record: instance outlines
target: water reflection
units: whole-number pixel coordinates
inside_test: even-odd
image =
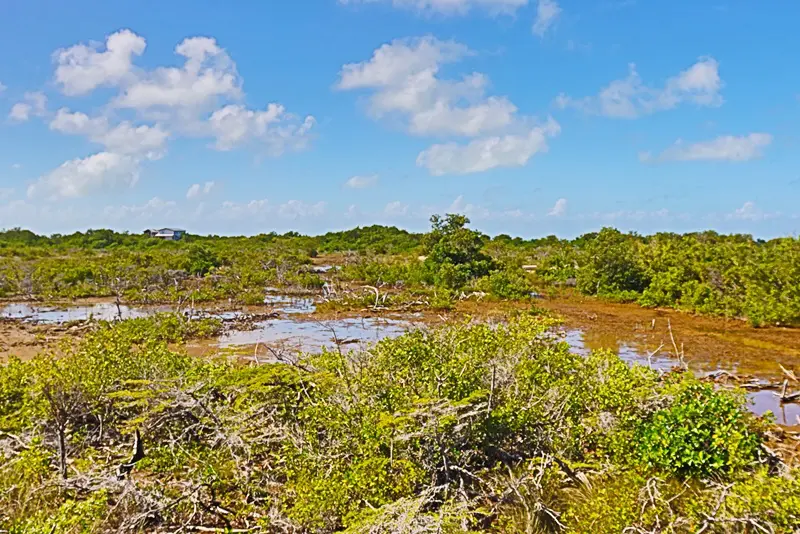
[[[305,297],[295,297],[277,294],[268,294],[264,299],[264,304],[270,306],[276,310],[286,313],[296,313],[309,314],[314,312],[316,308],[315,303],[313,298]]]
[[[654,369],[666,372],[678,365],[679,361],[668,352],[661,352],[649,357],[648,351],[643,348],[643,344],[629,344],[614,336],[593,335],[579,329],[562,330],[563,339],[574,353],[588,355],[591,351],[601,349],[608,349],[617,353],[621,359],[631,365],[635,364],[649,366]],[[770,411],[773,415],[776,423],[787,426],[800,426],[800,404],[782,404],[775,391],[767,390],[762,390],[748,393],[749,409],[759,417]],[[727,370],[736,373],[735,365]],[[699,376],[704,376],[707,372],[699,371]],[[721,370],[717,365],[716,369]]]
[[[289,319],[277,319],[258,323],[255,330],[247,331],[230,331],[220,338],[218,344],[221,348],[247,345],[251,346],[257,343],[269,344],[271,346],[283,346],[294,351],[311,352],[318,352],[324,347],[331,348],[337,345],[363,345],[373,343],[386,338],[400,336],[412,327],[411,323],[402,320],[369,318],[319,321],[300,321]]]
[[[0,308],[0,318],[15,319],[38,324],[60,324],[75,321],[85,321],[90,319],[111,321],[121,316],[122,319],[127,319],[150,316],[156,313],[173,311],[172,307],[166,306],[133,307],[125,305],[120,305],[119,310],[115,303],[98,303],[89,305],[69,306],[42,306],[26,303],[11,303]]]
[[[0,306],[0,319],[13,319],[35,324],[55,325],[76,321],[97,320],[110,321],[118,319],[128,319],[146,317],[159,313],[176,311],[176,306],[156,305],[134,306],[122,304],[118,307],[112,302],[90,304],[57,306],[58,305],[39,305],[32,303],[11,303]],[[302,298],[283,295],[268,295],[264,301],[273,311],[291,314],[309,314],[315,310],[314,300],[310,298]],[[196,307],[191,313],[196,316],[210,316],[226,319],[235,317],[241,312],[220,312]],[[184,314],[190,311],[184,309]]]
[[[748,397],[751,403],[750,409],[757,415],[762,416],[768,411],[773,413],[775,420],[778,424],[789,426],[800,426],[800,404],[781,404],[777,392],[768,390],[762,390],[748,394]]]
[[[624,361],[629,364],[650,365],[654,370],[669,371],[677,364],[677,360],[664,353],[659,352],[648,359],[648,352],[640,347],[621,341],[620,338],[604,336],[600,340],[598,335],[577,329],[570,329],[562,332],[564,340],[573,352],[585,356],[594,350],[605,349],[612,350]]]

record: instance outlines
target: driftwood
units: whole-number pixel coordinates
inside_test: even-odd
[[[125,463],[119,465],[117,472],[117,478],[121,480],[132,471],[136,463],[143,459],[145,456],[143,445],[139,431],[137,428],[135,431],[133,447],[133,453],[130,459]]]

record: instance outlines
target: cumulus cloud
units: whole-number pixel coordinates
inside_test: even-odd
[[[699,106],[719,106],[724,102],[720,92],[724,84],[719,74],[719,64],[713,57],[702,57],[692,66],[666,81],[663,87],[650,87],[643,82],[634,64],[629,65],[629,73],[626,78],[613,81],[596,95],[577,99],[563,94],[556,97],[555,104],[561,108],[574,108],[590,114],[615,118],[632,119],[657,112],[672,109],[683,103],[692,103]]]
[[[248,202],[242,202],[226,201],[222,203],[222,206],[218,213],[218,215],[225,219],[232,219],[251,218],[264,215],[269,212],[271,205],[267,199],[261,199],[257,200],[252,200]]]
[[[418,166],[427,168],[432,175],[437,176],[449,174],[467,174],[486,171],[500,167],[520,167],[526,165],[534,155],[548,150],[547,138],[557,135],[560,131],[559,125],[551,119],[548,123],[532,128],[526,135],[513,135],[497,136],[478,139],[465,144],[454,143],[436,144],[421,153],[417,159]]]
[[[362,189],[366,188],[373,187],[377,184],[379,179],[378,175],[372,174],[374,175],[362,175],[354,176],[350,178],[345,182],[345,186],[352,189]]]
[[[46,108],[48,99],[44,93],[40,92],[28,92],[24,94],[24,100],[13,105],[8,116],[9,119],[14,122],[23,122],[27,121],[33,116],[39,117],[44,116],[47,112]]]
[[[445,213],[454,213],[466,215],[468,217],[473,220],[489,219],[493,215],[487,208],[467,202],[462,195],[459,195],[447,209]]]
[[[675,214],[664,208],[656,210],[620,210],[612,212],[599,212],[577,215],[576,219],[585,219],[601,221],[608,223],[612,223],[622,221],[660,221],[678,219],[685,220],[689,218],[687,214]]]
[[[727,219],[732,220],[749,221],[754,222],[767,220],[776,218],[780,216],[780,213],[776,212],[765,212],[761,209],[752,201],[747,201],[742,206],[726,216]]]
[[[240,105],[228,105],[214,112],[209,119],[211,129],[216,139],[215,147],[219,150],[229,150],[243,144],[254,141],[260,142],[274,155],[280,155],[287,151],[304,149],[308,145],[311,131],[316,122],[313,116],[308,116],[301,121],[293,115],[286,112],[283,106],[270,103],[265,111],[250,110]]]
[[[398,117],[405,121],[410,133],[418,135],[448,135],[473,136],[502,129],[511,123],[517,108],[505,97],[486,97],[488,78],[475,72],[458,80],[444,80],[437,75],[444,64],[457,61],[471,53],[468,48],[452,41],[446,42],[430,37],[416,39],[396,40],[377,49],[369,61],[344,65],[337,88],[344,90],[369,89],[374,91],[370,98],[369,110],[373,118]]]
[[[265,110],[250,110],[238,102],[244,97],[243,82],[232,59],[214,38],[206,37],[189,37],[180,42],[173,51],[184,60],[180,67],[163,66],[147,69],[134,66],[135,58],[144,54],[146,40],[128,29],[107,36],[105,43],[78,44],[57,51],[54,55],[56,84],[65,96],[87,95],[99,87],[110,87],[117,91],[102,115],[90,116],[83,112],[62,108],[49,123],[51,130],[70,135],[80,135],[104,147],[101,153],[72,160],[39,179],[30,189],[31,194],[42,194],[48,198],[83,196],[111,184],[134,185],[138,179],[140,162],[163,158],[169,138],[184,136],[213,138],[215,148],[222,150],[248,145],[273,156],[308,147],[315,122],[313,115],[302,119],[288,112],[279,104],[269,104]],[[29,93],[12,109],[11,120],[25,121],[32,115],[45,116],[47,99],[42,93]],[[116,118],[118,110],[131,110],[139,123]]]
[[[1,82],[0,83],[0,94],[1,94],[6,91],[7,88],[8,87]]]
[[[566,198],[558,199],[552,209],[548,211],[548,216],[553,217],[561,217],[565,215],[568,207],[568,202]]]
[[[131,75],[133,57],[141,55],[146,47],[145,39],[129,30],[122,30],[108,36],[105,43],[105,50],[101,50],[102,45],[98,43],[80,44],[54,52],[53,59],[56,64],[55,79],[63,94],[71,96],[86,94],[101,86],[115,86]]]
[[[93,155],[68,161],[30,186],[28,192],[30,196],[42,196],[50,199],[83,197],[98,191],[133,186],[138,182],[141,162],[145,160],[158,160],[164,155],[169,134],[159,125],[135,125],[127,121],[112,125],[106,116],[90,117],[82,112],[73,112],[66,108],[60,108],[49,124],[50,129],[64,134],[85,136],[91,141],[103,146],[103,151]]]
[[[157,217],[161,218],[174,215],[177,206],[177,202],[164,200],[158,197],[154,197],[145,203],[140,205],[107,206],[104,210],[104,214],[106,218],[114,221],[131,220],[131,219],[150,220]]]
[[[533,33],[539,37],[543,37],[556,21],[561,14],[562,10],[558,3],[554,0],[538,0],[537,8],[537,12],[533,27]]]
[[[361,216],[361,212],[357,205],[351,204],[344,213],[344,217],[347,219],[353,219],[357,218]]]
[[[480,9],[492,15],[513,15],[519,8],[527,5],[529,0],[338,0],[340,4],[347,5],[382,3],[390,3],[397,8],[412,10],[424,14],[430,14],[434,13],[449,16],[464,15],[473,9]]]
[[[305,218],[319,217],[325,214],[327,206],[326,202],[307,203],[299,200],[290,200],[282,204],[273,204],[267,199],[262,199],[246,202],[237,202],[229,201],[223,202],[222,209],[217,214],[226,219],[253,219],[262,221],[276,218],[294,220]]]
[[[126,155],[108,152],[101,152],[88,157],[74,159],[64,163],[58,168],[43,176],[28,187],[28,197],[41,197],[53,199],[60,198],[73,198],[82,197],[97,191],[110,190],[131,187],[136,184],[139,178],[139,163],[137,159]]]
[[[198,183],[191,185],[187,191],[186,196],[187,199],[193,199],[210,194],[216,185],[214,181],[208,181],[201,185]]]
[[[764,149],[772,143],[773,137],[766,133],[752,133],[745,136],[721,136],[709,141],[688,144],[681,140],[677,141],[670,147],[657,156],[647,152],[640,154],[640,161],[718,161],[743,162],[762,157]]]
[[[506,97],[486,95],[490,80],[483,74],[471,73],[459,79],[443,79],[439,72],[445,64],[457,62],[472,53],[466,46],[452,41],[441,41],[432,37],[393,41],[378,48],[369,60],[343,65],[337,87],[341,90],[370,90],[368,111],[374,119],[395,119],[404,124],[409,133],[422,136],[478,138],[466,144],[451,142],[434,145],[420,154],[416,162],[437,175],[453,173],[457,174],[484,171],[495,167],[525,165],[532,155],[543,150],[542,136],[557,132],[557,125],[551,120],[545,128],[535,125],[534,119],[519,116],[517,107]]]
[[[49,125],[50,129],[66,134],[87,136],[91,141],[104,146],[107,151],[119,154],[141,156],[150,159],[158,159],[163,153],[169,134],[159,125],[152,126],[146,125],[140,125],[136,126],[126,120],[112,127],[107,118],[102,116],[91,118],[84,113],[72,112],[66,108],[60,108]]]
[[[185,58],[183,67],[159,67],[151,71],[143,71],[137,74],[131,82],[125,86],[122,92],[113,102],[115,106],[143,111],[161,108],[168,109],[202,110],[215,107],[219,99],[224,97],[238,99],[243,95],[241,88],[242,82],[236,70],[236,66],[225,50],[218,45],[215,39],[206,37],[192,37],[184,40],[176,46],[175,53]]]
[[[399,217],[406,216],[409,212],[409,206],[399,201],[394,201],[387,204],[384,209],[383,212],[384,215],[390,217]]]
[[[319,216],[325,213],[326,207],[326,202],[322,201],[313,204],[309,204],[298,200],[292,200],[280,205],[277,211],[278,215],[284,218],[294,219]]]
[[[310,115],[302,119],[289,112],[280,104],[271,103],[263,110],[250,109],[238,103],[243,97],[243,81],[233,60],[215,39],[207,37],[189,37],[176,46],[175,53],[185,59],[182,67],[159,67],[149,71],[140,70],[122,86],[120,94],[111,102],[115,107],[132,109],[146,117],[169,125],[171,129],[192,136],[209,136],[215,139],[214,147],[220,150],[229,150],[243,146],[264,146],[268,155],[279,156],[285,152],[305,149],[310,141],[310,134],[317,121]]]

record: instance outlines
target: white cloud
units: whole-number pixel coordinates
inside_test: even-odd
[[[112,127],[106,117],[97,117],[91,118],[80,112],[72,112],[65,108],[61,108],[49,125],[51,130],[73,135],[84,135],[94,142],[103,145],[108,152],[126,155],[136,155],[152,159],[159,159],[163,154],[169,134],[159,125],[154,126],[144,125],[135,126],[126,120]]]
[[[487,219],[491,217],[492,213],[486,208],[466,202],[463,195],[459,195],[449,207],[444,211],[447,213],[456,213],[465,215],[471,219],[476,220]]]
[[[383,211],[384,215],[391,217],[401,217],[407,215],[409,211],[409,206],[399,201],[393,201],[386,205]]]
[[[107,37],[104,51],[99,51],[101,45],[97,43],[81,44],[56,51],[52,58],[57,65],[55,72],[56,83],[60,85],[63,93],[70,96],[86,94],[101,86],[113,86],[120,83],[131,74],[133,56],[139,56],[144,52],[146,45],[145,39],[128,30],[122,30]]]
[[[563,10],[555,0],[538,0],[536,19],[535,19],[533,27],[533,33],[539,37],[543,37],[556,21]]]
[[[662,88],[649,87],[644,84],[634,64],[629,65],[629,74],[626,78],[613,81],[600,91],[599,95],[575,99],[561,93],[554,102],[560,108],[575,108],[589,114],[600,115],[613,118],[631,119],[661,111],[672,109],[683,103],[689,102],[699,106],[719,106],[724,102],[720,92],[724,84],[719,75],[719,64],[714,58],[703,57],[690,67],[677,75],[668,79]]]
[[[388,118],[399,119],[411,134],[442,137],[481,138],[464,145],[453,142],[434,145],[419,155],[417,163],[435,174],[478,172],[501,166],[525,165],[532,155],[543,149],[543,137],[558,126],[551,119],[547,128],[536,126],[531,118],[518,116],[516,106],[505,97],[487,96],[488,78],[481,73],[472,73],[456,80],[441,79],[438,74],[442,66],[459,60],[472,53],[467,47],[458,43],[426,37],[393,41],[378,48],[368,61],[343,65],[337,87],[342,90],[369,89],[373,91],[369,98],[369,113],[375,119]]]
[[[187,191],[186,196],[187,199],[193,199],[202,196],[206,196],[211,193],[215,186],[216,185],[214,181],[208,181],[201,185],[198,183],[191,185]]]
[[[114,105],[121,108],[129,108],[145,111],[159,108],[193,110],[201,110],[215,107],[219,98],[242,98],[241,83],[235,64],[224,50],[218,46],[215,39],[204,37],[193,37],[183,40],[175,49],[175,53],[185,58],[184,67],[160,67],[150,72],[139,72],[133,81],[125,86],[121,95],[114,100]]]
[[[344,214],[345,219],[354,219],[358,218],[362,215],[360,209],[355,204],[351,204],[348,208]]]
[[[665,208],[651,211],[641,210],[620,210],[613,212],[597,212],[586,214],[576,215],[576,219],[582,220],[585,219],[602,221],[608,223],[623,221],[668,220],[678,219],[685,220],[689,218],[687,214],[674,214]]]
[[[278,215],[284,218],[294,219],[319,216],[324,214],[326,209],[326,202],[322,201],[313,204],[309,204],[296,200],[291,200],[278,207]]]
[[[107,206],[104,210],[104,214],[109,220],[117,221],[135,219],[144,219],[149,220],[155,217],[165,217],[174,214],[177,203],[173,201],[166,201],[158,197],[154,197],[145,203],[140,205]]]
[[[465,145],[455,143],[437,144],[422,152],[417,159],[417,165],[428,169],[434,177],[449,174],[465,174],[481,172],[501,167],[520,167],[526,165],[535,154],[548,151],[547,138],[556,135],[561,131],[559,125],[551,119],[545,125],[534,127],[525,135],[509,135],[483,138],[475,140]]]
[[[378,175],[374,174],[372,175],[366,175],[354,176],[350,178],[345,182],[345,186],[352,189],[361,189],[366,188],[373,187],[377,184],[379,179]]]
[[[42,92],[27,92],[24,96],[24,100],[13,105],[8,116],[11,121],[18,122],[24,122],[30,119],[31,116],[43,117],[47,112],[46,108],[48,99]]]
[[[1,82],[0,83],[0,94],[1,94],[6,91],[7,88],[8,87]]]
[[[11,197],[14,193],[14,189],[12,188],[0,188],[0,201],[5,200]]]
[[[432,13],[451,16],[464,15],[474,8],[481,9],[492,15],[513,15],[519,8],[528,4],[528,0],[339,0],[339,4],[348,5],[371,3],[391,3],[394,7],[416,11],[423,14]]]
[[[171,136],[211,137],[215,139],[215,148],[226,150],[248,143],[260,143],[269,155],[277,156],[289,150],[300,150],[308,145],[315,120],[311,115],[302,120],[289,113],[280,104],[270,104],[265,111],[254,111],[232,102],[243,99],[242,80],[233,61],[212,37],[186,37],[174,50],[184,59],[182,67],[158,67],[149,70],[135,67],[132,59],[143,54],[147,42],[127,29],[108,36],[104,48],[98,43],[79,44],[54,53],[56,82],[64,94],[71,96],[86,94],[101,86],[116,88],[118,94],[111,99],[107,114],[94,117],[62,107],[49,123],[51,130],[70,135],[81,135],[104,148],[100,153],[66,162],[31,185],[28,193],[52,198],[84,196],[94,191],[121,184],[131,186],[137,183],[141,161],[159,159],[165,155],[167,142]],[[46,115],[46,98],[40,93],[28,93],[25,101],[12,108],[12,120],[27,120],[30,115]],[[116,109],[132,109],[147,124],[136,124],[128,120],[119,121],[112,112]]]
[[[57,169],[42,177],[29,188],[29,196],[44,196],[51,199],[87,196],[100,190],[134,186],[138,181],[141,162],[146,159],[154,160],[161,158],[165,153],[169,133],[160,126],[134,125],[127,121],[112,126],[106,117],[91,117],[81,112],[72,112],[66,108],[60,108],[49,124],[51,130],[70,135],[81,135],[104,147],[104,151],[82,159],[74,159],[63,164]]]
[[[82,197],[97,191],[132,187],[139,179],[139,160],[130,156],[108,152],[101,152],[82,159],[76,159],[65,162],[60,167],[41,177],[28,188],[28,197],[65,198],[73,198]]]
[[[311,115],[300,121],[293,115],[286,112],[283,106],[274,103],[269,105],[265,111],[254,111],[239,105],[228,105],[214,112],[208,120],[216,140],[216,149],[227,150],[254,140],[263,144],[272,155],[278,156],[289,150],[301,150],[307,147],[312,129],[316,122]]]
[[[772,143],[773,138],[770,134],[762,133],[754,133],[744,136],[721,136],[709,141],[687,144],[679,140],[655,158],[660,161],[691,161],[712,160],[736,162],[741,162],[759,158],[763,155],[763,150]],[[639,158],[643,161],[650,161],[654,157],[649,153],[642,153]]]
[[[417,135],[448,135],[473,136],[502,129],[511,123],[517,109],[506,97],[486,97],[485,93],[489,82],[483,74],[473,73],[458,80],[443,80],[437,77],[442,65],[457,61],[471,53],[468,48],[458,43],[440,41],[431,37],[393,41],[377,49],[369,61],[345,65],[341,70],[338,88],[343,90],[372,89],[369,111],[374,118],[397,116],[404,119],[410,132]]]
[[[267,199],[261,199],[242,203],[238,202],[228,201],[223,202],[221,209],[217,214],[224,219],[236,219],[258,217],[266,214],[271,210],[271,205]]]
[[[11,167],[12,169],[17,170],[22,168],[22,165],[19,163],[15,163],[11,165]]]
[[[566,198],[558,199],[552,209],[548,211],[548,216],[555,217],[561,217],[565,215],[568,207],[568,202]]]
[[[306,148],[310,132],[315,123],[313,116],[300,119],[289,113],[279,104],[271,104],[263,111],[249,109],[237,103],[244,97],[242,80],[233,61],[225,50],[212,37],[188,37],[175,47],[174,52],[184,60],[181,67],[161,66],[149,70],[135,67],[132,62],[134,56],[141,55],[145,49],[145,39],[128,30],[124,30],[108,37],[105,51],[99,51],[99,45],[77,45],[56,53],[56,78],[66,94],[84,94],[100,86],[118,87],[118,95],[111,100],[111,107],[135,110],[143,117],[160,125],[162,130],[169,130],[186,135],[216,138],[215,147],[221,150],[228,150],[252,141],[266,145],[268,154],[278,156],[286,151]]]
[[[311,204],[296,200],[290,200],[282,204],[274,205],[266,199],[261,199],[242,203],[229,201],[223,202],[222,209],[218,212],[219,216],[225,219],[250,219],[262,221],[277,218],[293,220],[323,216],[326,211],[327,203],[322,201]]]
[[[752,222],[768,220],[776,218],[780,216],[780,212],[765,212],[756,206],[756,204],[752,201],[747,201],[742,206],[726,216],[726,219],[733,220],[752,221]]]
[[[143,155],[149,159],[157,159],[161,157],[169,134],[160,125],[152,126],[143,125],[135,126],[128,122],[123,122],[104,133],[96,141],[106,146],[108,150],[120,154]]]

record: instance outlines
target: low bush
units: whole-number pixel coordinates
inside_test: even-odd
[[[261,366],[198,360],[170,348],[168,332],[188,327],[167,316],[152,319],[162,327],[137,320],[105,326],[88,335],[80,345],[0,368],[0,528],[12,532],[159,532],[187,530],[295,532],[621,532],[625,531],[728,532],[731,526],[787,534],[797,527],[798,473],[773,474],[759,456],[763,425],[745,412],[740,398],[700,385],[687,375],[660,375],[647,367],[630,367],[609,351],[577,356],[553,334],[554,320],[522,313],[502,325],[460,323],[433,330],[417,330],[365,350],[324,352]],[[123,471],[137,430],[144,445],[144,458]]]

